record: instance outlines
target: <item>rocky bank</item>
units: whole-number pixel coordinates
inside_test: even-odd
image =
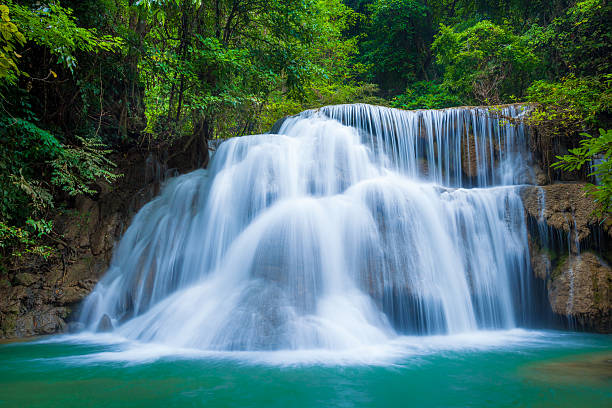
[[[157,154],[137,151],[113,157],[122,176],[113,186],[102,184],[97,185],[98,194],[94,197],[79,197],[74,200],[70,208],[59,211],[54,220],[54,230],[46,244],[54,248],[52,255],[46,259],[39,256],[28,255],[15,259],[7,275],[0,279],[0,338],[14,338],[48,334],[66,331],[80,301],[89,294],[110,263],[113,247],[127,227],[132,216],[158,193],[162,182],[166,177],[176,174],[177,170],[169,170]],[[191,170],[194,166],[178,163],[179,169],[183,171]]]
[[[522,196],[530,228],[528,236],[533,270],[537,278],[545,280],[549,304],[555,314],[566,317],[569,324],[576,328],[608,333],[612,333],[612,221],[611,217],[604,220],[593,217],[594,203],[584,193],[584,183],[563,183],[537,187],[531,186],[523,188]]]

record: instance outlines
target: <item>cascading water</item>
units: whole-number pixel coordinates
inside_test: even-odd
[[[411,112],[365,105],[340,105],[309,111],[285,120],[278,133],[233,138],[220,145],[208,171],[200,170],[170,180],[161,195],[145,206],[136,216],[115,251],[111,267],[82,306],[81,320],[93,331],[104,316],[109,316],[117,333],[128,338],[180,346],[214,350],[308,349],[315,348],[342,349],[383,342],[402,334],[437,334],[512,327],[527,323],[533,313],[526,225],[517,185],[530,181],[525,129],[521,123],[505,123],[508,118],[519,118],[526,110],[512,106],[493,113],[483,109],[455,109]]]

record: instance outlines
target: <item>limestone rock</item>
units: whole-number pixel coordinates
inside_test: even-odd
[[[18,317],[15,324],[15,331],[18,337],[24,337],[28,336],[50,334],[63,332],[67,327],[64,319],[68,313],[67,309],[48,306],[43,306]]]
[[[527,186],[520,191],[527,214],[537,220],[541,220],[551,228],[569,233],[576,234],[572,239],[577,238],[580,243],[590,237],[593,229],[602,227],[612,238],[612,229],[609,224],[600,225],[601,221],[592,215],[596,207],[595,202],[584,192],[585,183],[564,183],[538,187],[534,186]]]
[[[462,171],[465,176],[470,178],[474,178],[478,176],[478,164],[474,138],[472,134],[471,136],[463,140],[461,152],[462,156],[461,161]]]
[[[554,313],[572,318],[582,327],[603,332],[612,332],[612,274],[608,263],[612,244],[610,223],[602,222],[593,215],[596,206],[593,200],[584,193],[584,183],[564,183],[539,187],[529,186],[522,189],[521,193],[527,217],[537,224],[537,228],[531,230],[529,236],[529,247],[533,272],[538,278],[547,280],[548,299]],[[607,262],[602,256],[609,257]],[[549,248],[541,248],[544,244]]]
[[[105,251],[112,250],[114,243],[117,238],[118,232],[121,233],[119,228],[121,221],[120,213],[114,213],[104,219],[100,228],[93,232],[90,238],[91,244],[91,251],[93,255],[99,255]]]
[[[580,324],[598,331],[607,333],[612,332],[612,269],[609,264],[593,253],[587,252],[576,256],[572,256],[566,259],[552,272],[549,284],[549,300],[552,308],[555,313],[574,317]]]
[[[56,302],[61,305],[69,305],[78,303],[82,300],[92,291],[96,281],[90,279],[77,282],[70,286],[63,288],[57,295]]]
[[[537,165],[533,165],[531,169],[531,170],[533,174],[533,181],[536,185],[541,186],[547,184],[548,178],[545,172]]]

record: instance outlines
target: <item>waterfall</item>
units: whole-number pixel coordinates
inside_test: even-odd
[[[81,320],[91,331],[109,317],[116,333],[131,339],[211,350],[342,349],[387,341],[403,334],[441,334],[517,327],[528,322],[533,298],[525,217],[517,186],[531,181],[526,129],[519,120],[527,109],[516,105],[497,110],[459,108],[436,111],[406,111],[358,104],[325,107],[285,119],[277,133],[231,138],[219,146],[208,170],[199,170],[170,180],[160,195],[141,209],[116,248],[109,270],[82,305]]]

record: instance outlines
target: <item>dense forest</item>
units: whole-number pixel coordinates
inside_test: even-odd
[[[410,109],[531,102],[536,107],[529,120],[538,130],[538,143],[551,147],[559,137],[573,140],[574,148],[559,160],[549,157],[549,165],[566,170],[584,170],[594,158],[602,159],[588,170],[597,173],[598,184],[589,188],[603,215],[611,210],[612,175],[610,170],[612,93],[612,4],[607,0],[533,0],[107,0],[75,1],[5,0],[2,5],[0,70],[0,254],[4,259],[31,251],[46,256],[51,250],[44,238],[53,239],[53,216],[78,194],[96,194],[96,179],[111,183],[119,177],[111,156],[134,149],[178,149],[191,152],[202,165],[208,159],[207,140],[265,132],[278,118],[323,105],[361,102]]]

